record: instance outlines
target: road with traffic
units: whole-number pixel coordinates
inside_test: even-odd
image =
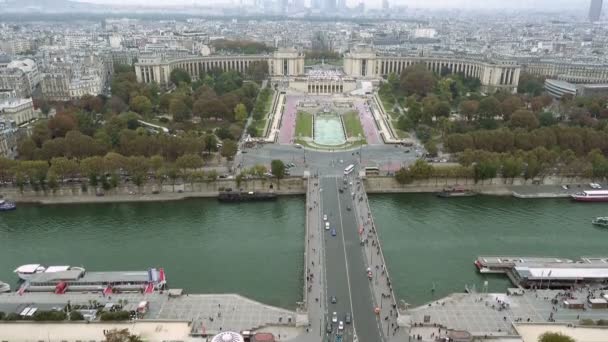
[[[327,215],[328,229],[324,231],[323,245],[324,249],[325,276],[326,322],[331,320],[336,311],[338,324],[334,324],[330,341],[335,341],[335,336],[339,322],[344,321],[346,314],[350,314],[352,318],[352,324],[344,324],[343,341],[349,341],[376,342],[384,340],[380,327],[379,317],[375,314],[370,281],[367,276],[363,248],[360,244],[360,240],[352,193],[357,181],[355,177],[344,178],[339,177],[320,177],[322,215]],[[335,297],[335,304],[331,299]]]

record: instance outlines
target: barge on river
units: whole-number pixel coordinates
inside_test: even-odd
[[[116,292],[131,292],[152,293],[156,290],[163,290],[166,286],[166,278],[163,268],[151,268],[146,271],[126,271],[104,272],[88,272],[83,269],[79,268],[55,272],[43,272],[34,274],[22,283],[18,293],[31,292],[53,292],[57,294],[62,294],[68,291],[81,292],[93,292],[98,291],[106,295]]]
[[[608,280],[608,258],[602,257],[583,257],[579,260],[575,261],[569,259],[557,258],[535,257],[486,257],[482,256],[477,258],[475,264],[480,273],[502,273],[506,274],[514,285],[526,288],[569,288],[576,285],[595,284],[605,284]]]
[[[475,196],[478,194],[474,192],[461,186],[456,186],[454,187],[448,188],[444,188],[442,191],[437,194],[437,196],[442,198],[461,197],[468,197]]]
[[[579,192],[575,194],[571,195],[571,197],[574,201],[583,202],[608,202],[608,190],[584,190],[586,191]]]
[[[277,194],[273,192],[255,192],[233,191],[224,191],[219,193],[218,198],[219,202],[233,202],[256,201],[271,201],[277,199]]]

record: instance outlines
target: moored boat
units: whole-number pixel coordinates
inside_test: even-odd
[[[221,202],[232,202],[255,201],[271,201],[277,199],[277,194],[272,192],[249,192],[229,191],[219,192],[218,199]]]
[[[469,197],[474,196],[477,194],[476,193],[461,186],[455,186],[457,187],[445,188],[440,192],[436,195],[443,198],[454,197]]]
[[[16,273],[20,279],[24,280],[28,280],[34,275],[40,273],[49,273],[62,272],[72,270],[84,271],[84,268],[79,267],[63,266],[52,266],[46,267],[40,264],[28,264],[20,266],[13,271]]]
[[[16,209],[16,205],[14,202],[10,202],[3,199],[0,199],[0,211],[9,211],[14,210]]]
[[[586,190],[572,195],[571,197],[574,201],[585,202],[608,202],[608,190]]]
[[[1,281],[0,282],[0,293],[9,292],[10,292],[10,285]]]
[[[596,217],[596,218],[592,220],[592,224],[600,226],[604,226],[604,227],[608,226],[608,217]]]

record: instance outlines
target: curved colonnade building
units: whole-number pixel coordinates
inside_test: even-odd
[[[531,74],[573,83],[608,83],[608,65],[604,64],[572,62],[568,63],[559,61],[536,59],[521,59],[519,62],[524,70]]]
[[[278,50],[271,55],[226,55],[196,56],[180,58],[166,59],[159,56],[140,56],[139,60],[135,65],[135,69],[137,81],[141,83],[148,83],[155,82],[161,85],[169,84],[171,71],[177,68],[187,71],[193,80],[198,79],[201,74],[216,68],[226,71],[232,70],[244,73],[255,62],[261,62],[268,63],[269,74],[274,77],[304,75],[304,55],[294,49]]]
[[[276,81],[285,82],[304,92],[321,94],[347,92],[353,90],[357,79],[377,80],[392,73],[398,74],[413,64],[424,64],[428,70],[438,73],[446,69],[453,73],[461,73],[468,77],[479,78],[483,91],[507,90],[515,93],[522,70],[533,74],[575,83],[608,83],[608,65],[555,62],[536,59],[500,59],[492,60],[480,57],[466,56],[407,56],[380,54],[367,45],[359,45],[352,48],[344,57],[343,67],[344,75],[337,78],[333,77],[327,80],[306,73],[304,66],[304,54],[293,49],[280,49],[272,54],[256,55],[225,55],[197,56],[168,59],[157,56],[141,56],[135,67],[138,82],[147,83],[154,82],[164,85],[170,84],[170,72],[177,68],[185,69],[195,81],[201,73],[217,68],[226,71],[233,70],[245,73],[254,61],[267,63],[270,76]]]
[[[443,57],[435,56],[425,57],[389,55],[379,55],[370,48],[365,46],[357,46],[344,56],[344,69],[346,74],[353,77],[360,77],[373,78],[387,75],[391,73],[399,74],[408,67],[415,64],[424,64],[428,70],[438,73],[444,68],[448,68],[451,73],[462,73],[467,77],[474,77],[479,79],[483,88],[487,91],[502,89],[516,91],[520,74],[520,66],[514,62],[488,61],[479,60],[464,56]]]

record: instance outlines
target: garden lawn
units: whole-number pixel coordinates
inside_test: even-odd
[[[297,138],[304,137],[312,137],[313,127],[313,119],[312,114],[305,112],[298,112],[296,119],[296,130],[295,134]]]
[[[363,138],[365,137],[358,114],[355,112],[350,112],[343,115],[344,124],[346,131],[346,133],[349,138],[356,138],[360,137]]]

